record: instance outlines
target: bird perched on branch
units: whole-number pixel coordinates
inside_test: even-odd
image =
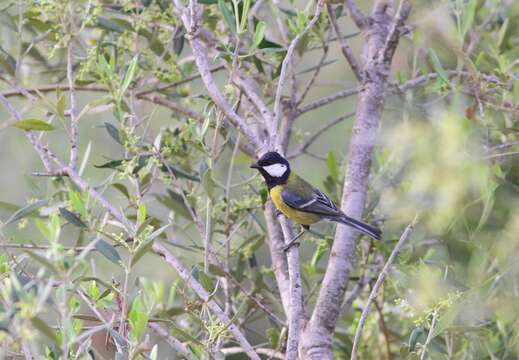
[[[311,225],[321,220],[325,220],[337,222],[351,227],[363,234],[367,235],[377,240],[381,239],[381,230],[373,226],[347,216],[322,192],[291,171],[289,162],[277,152],[267,152],[255,163],[250,167],[257,169],[265,179],[272,200],[279,212],[283,213],[286,217],[299,224],[303,227],[303,230],[290,241],[286,248],[290,247]]]

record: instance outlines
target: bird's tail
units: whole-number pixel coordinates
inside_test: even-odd
[[[354,219],[344,214],[342,214],[336,218],[332,219],[333,220],[348,226],[352,227],[358,231],[366,235],[371,237],[376,240],[381,240],[382,234],[381,230],[373,226],[360,221]]]

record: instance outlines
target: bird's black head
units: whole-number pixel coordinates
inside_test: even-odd
[[[268,185],[269,189],[277,185],[285,184],[290,174],[290,166],[288,161],[277,152],[267,152],[255,163],[250,166],[252,168],[258,169]]]

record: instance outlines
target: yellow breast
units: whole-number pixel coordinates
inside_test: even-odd
[[[273,187],[270,191],[270,195],[273,202],[278,210],[280,211],[291,220],[299,224],[304,225],[310,225],[315,223],[319,221],[320,217],[317,215],[309,213],[296,210],[290,207],[283,202],[281,194],[283,187],[278,185]]]

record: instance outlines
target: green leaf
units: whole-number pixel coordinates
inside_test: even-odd
[[[182,306],[178,307],[172,307],[162,311],[158,314],[162,317],[166,317],[168,318],[184,314],[186,311],[185,307],[180,307]]]
[[[88,229],[88,227],[85,222],[83,222],[79,216],[65,208],[61,207],[60,206],[59,211],[61,216],[71,224],[80,228],[87,229]]]
[[[56,334],[43,320],[36,316],[36,317],[31,318],[31,324],[41,333],[47,337],[52,341],[57,344],[58,339],[57,338]]]
[[[49,131],[54,130],[54,127],[50,124],[42,120],[38,119],[31,118],[29,119],[25,119],[17,122],[13,124],[13,128],[14,127],[24,130],[31,131],[29,130],[42,131]]]
[[[94,165],[94,167],[99,168],[104,168],[115,169],[122,165],[123,161],[124,160],[112,160],[100,165]]]
[[[23,251],[37,262],[41,264],[53,273],[57,275],[58,272],[54,265],[47,259],[39,255],[28,250]]]
[[[418,342],[419,338],[425,334],[424,329],[424,328],[420,326],[421,327],[414,328],[411,333],[409,339],[409,351],[412,352],[416,349],[416,345]]]
[[[337,162],[336,160],[335,153],[331,151],[329,151],[327,155],[327,163],[328,171],[332,179],[333,179],[337,184],[339,179]]]
[[[156,219],[152,217],[149,217],[149,218],[141,223],[140,224],[135,234],[136,237],[138,237],[148,226],[149,225]]]
[[[209,271],[211,274],[219,276],[224,277],[227,275],[225,271],[220,267],[213,264],[209,264]]]
[[[108,133],[117,143],[122,144],[121,141],[119,130],[113,125],[109,123],[105,122],[104,124],[106,129]]]
[[[57,115],[62,119],[64,119],[65,115],[65,112],[66,100],[65,96],[60,96],[58,100],[56,105]]]
[[[16,65],[16,61],[13,56],[12,56],[7,52],[0,46],[0,63],[5,70],[11,75],[15,75]]]
[[[87,213],[84,201],[80,193],[72,190],[70,190],[69,193],[69,197],[73,210],[77,212],[81,217],[85,218],[87,217]]]
[[[183,199],[180,194],[177,193],[170,190],[168,190],[168,195],[160,196],[155,194],[155,198],[162,204],[172,210],[177,214],[187,219],[191,219],[190,213],[188,209],[184,203]]]
[[[185,29],[182,25],[176,28],[176,29],[173,36],[173,50],[177,56],[181,54],[184,47],[185,39]]]
[[[47,205],[48,201],[47,199],[42,199],[26,206],[22,208],[17,211],[6,221],[4,225],[7,225],[11,223],[15,222],[32,214],[40,208],[46,205]]]
[[[6,202],[4,202],[0,201],[0,210],[2,210],[10,212],[15,212],[19,210],[20,208],[18,205]]]
[[[444,69],[434,49],[430,48],[429,51],[429,58],[431,62],[433,69],[438,75],[445,84],[449,84],[449,77],[445,70]]]
[[[171,164],[166,165],[162,165],[160,169],[164,172],[169,173],[169,171],[171,171],[175,177],[179,177],[198,182],[200,181],[200,178],[195,175],[190,174],[179,168]]]
[[[252,43],[251,48],[254,49],[258,47],[262,41],[263,41],[266,30],[266,23],[262,21],[261,21],[256,24],[256,25]]]
[[[111,185],[124,195],[127,199],[130,199],[130,195],[125,185],[120,183],[113,183],[115,184],[111,184]]]
[[[95,248],[104,256],[109,260],[115,264],[120,265],[121,263],[121,258],[115,247],[103,240],[101,239],[96,242]]]
[[[132,267],[150,250],[153,244],[153,239],[149,239],[142,243],[140,245],[137,250],[134,254],[131,260],[131,267]]]
[[[124,78],[123,83],[121,87],[121,96],[125,93],[132,81],[133,81],[137,71],[138,67],[138,56],[135,56],[130,63],[130,64]]]
[[[97,24],[98,26],[107,30],[116,32],[121,33],[123,33],[125,29],[113,21],[107,18],[99,16],[96,20],[97,20]]]
[[[245,31],[247,27],[247,23],[249,8],[250,8],[251,0],[243,0],[243,5],[240,17],[241,17],[240,22],[240,33],[244,32]]]
[[[137,216],[137,222],[140,224],[144,223],[145,219],[146,221],[147,211],[146,204],[142,203],[139,205]]]
[[[215,183],[212,177],[212,173],[211,169],[207,169],[203,175],[202,178],[202,185],[203,187],[210,199],[213,199],[214,197]]]
[[[478,2],[478,0],[469,0],[467,5],[466,6],[464,11],[464,15],[462,21],[462,35],[465,36],[469,30],[471,28],[474,21],[475,16]]]
[[[223,17],[226,24],[234,34],[235,33],[237,32],[236,25],[235,20],[234,22],[233,16],[224,1],[225,0],[218,0],[218,7]]]
[[[131,331],[130,329],[130,334],[136,341],[140,340],[146,328],[148,321],[148,316],[145,310],[144,305],[141,298],[141,293],[139,293],[133,302],[131,309],[129,313],[129,320]]]
[[[201,284],[207,292],[212,293],[214,289],[214,287],[213,283],[211,279],[205,272],[200,270],[198,274],[199,278],[199,280]]]

